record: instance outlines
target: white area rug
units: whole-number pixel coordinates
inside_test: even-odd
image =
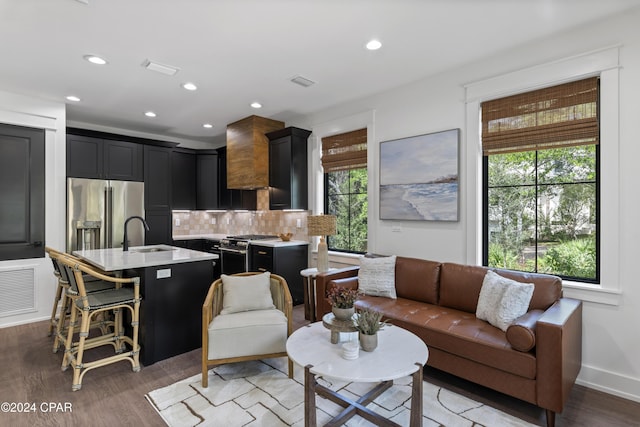
[[[201,388],[201,374],[196,375],[166,387],[152,391],[145,396],[170,427],[195,426],[221,426],[225,427],[246,426],[304,426],[304,386],[303,369],[295,365],[294,380],[289,379],[286,373],[286,358],[266,360],[262,362],[246,362],[219,366],[209,371],[209,388]],[[423,382],[423,427],[534,426],[529,423],[440,387]],[[367,407],[403,426],[409,425],[411,377],[394,381],[394,385]],[[319,379],[320,383],[356,400],[371,389],[374,384],[360,383],[343,383]],[[321,397],[317,397],[317,422],[320,427],[341,411],[341,407]],[[371,426],[372,424],[358,416],[354,416],[345,426],[352,427]]]

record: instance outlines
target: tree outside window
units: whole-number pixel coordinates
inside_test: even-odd
[[[328,247],[332,250],[350,252],[367,252],[367,219],[368,209],[367,186],[367,168],[362,168],[325,173],[326,203],[326,213],[337,216],[337,234],[328,238]]]
[[[586,145],[565,148],[494,155],[486,157],[487,178],[486,193],[487,204],[486,217],[488,247],[485,243],[486,266],[526,271],[555,274],[565,278],[593,282],[598,280],[597,245],[598,228],[597,211],[597,169],[598,145]]]

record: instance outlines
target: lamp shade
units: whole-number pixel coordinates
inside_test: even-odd
[[[313,236],[327,236],[336,234],[336,222],[337,224],[336,216],[332,215],[311,215],[307,217],[308,235]]]

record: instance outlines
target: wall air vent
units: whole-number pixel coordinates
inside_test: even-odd
[[[179,70],[179,68],[168,65],[158,63],[152,61],[146,58],[141,65],[147,69],[153,71],[161,73],[167,75],[172,76],[176,74]]]
[[[313,81],[298,75],[290,79],[290,81],[303,87],[307,87],[311,86],[316,83]]]

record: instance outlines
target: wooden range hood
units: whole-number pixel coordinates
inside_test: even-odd
[[[265,133],[285,128],[285,123],[253,115],[227,125],[227,189],[252,189],[265,188],[269,186],[269,143]]]

